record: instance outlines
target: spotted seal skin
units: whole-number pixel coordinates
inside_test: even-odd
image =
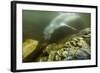
[[[66,60],[64,61],[73,60],[84,60],[91,59],[91,50],[89,42],[90,42],[90,36],[91,38],[90,33],[90,28],[85,28],[87,29],[82,30],[78,33],[71,36],[69,40],[68,40],[63,43],[58,43],[60,44],[55,43],[49,44],[45,49],[43,52],[42,57],[41,55],[40,60],[37,61],[62,61]]]

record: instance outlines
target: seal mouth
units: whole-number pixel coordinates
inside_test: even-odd
[[[77,31],[78,29],[75,28],[71,26],[67,25],[64,25],[67,27],[72,29],[73,30]]]

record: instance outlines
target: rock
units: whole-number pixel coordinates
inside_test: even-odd
[[[75,57],[78,61],[79,58],[79,60],[90,59],[91,58],[90,54],[90,52],[91,54],[90,49],[86,48],[88,49],[84,48],[80,48],[80,50],[78,50],[75,56]]]
[[[56,51],[51,51],[48,57],[48,61],[54,61],[55,57]]]
[[[48,58],[45,56],[43,58],[42,56],[39,60],[40,62],[47,61]]]
[[[36,48],[38,44],[38,41],[37,40],[27,39],[23,44],[22,52],[24,53],[22,53],[23,59],[25,58],[33,52]]]
[[[55,61],[61,61],[61,57],[58,56],[60,55],[56,55],[55,57]]]
[[[90,45],[91,39],[91,29],[90,28],[86,28],[82,30],[78,33],[74,35],[79,36],[83,38],[84,38],[84,39],[87,43],[88,44]]]
[[[75,59],[80,59],[81,60],[81,59],[89,59],[90,58],[90,53],[92,52],[90,51],[91,49],[90,49],[89,45],[86,43],[86,41],[84,40],[84,38],[77,36],[72,38],[72,39],[70,40],[70,42],[66,42],[64,47],[67,46],[66,50],[68,48],[71,48],[68,50],[69,54],[68,54],[68,57],[70,57],[70,58],[66,58],[67,60],[70,60],[73,59],[74,61]],[[67,43],[69,43],[67,44]],[[68,45],[69,44],[69,45]],[[71,57],[72,56],[72,57]]]
[[[65,51],[61,54],[65,57],[69,56],[68,55],[68,51]]]

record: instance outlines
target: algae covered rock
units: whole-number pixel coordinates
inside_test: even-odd
[[[68,55],[70,56],[68,56],[64,59],[69,60],[75,60],[80,59],[78,60],[86,59],[90,59],[91,50],[89,46],[84,39],[84,38],[78,36],[73,38],[71,38],[73,39],[69,41],[71,42],[66,42],[64,47],[66,48],[64,49],[68,49],[69,48],[68,52],[69,54]],[[70,57],[70,58],[67,57],[71,56]]]
[[[81,60],[90,59],[90,53],[91,53],[89,45],[87,44],[85,40],[81,37],[77,37],[79,36],[73,38],[69,41],[66,41],[64,45],[62,47],[55,51],[51,51],[49,54],[48,61],[57,61],[70,60]]]
[[[38,44],[38,41],[36,40],[30,39],[28,39],[24,41],[23,44],[22,52],[23,60],[25,58],[33,52],[36,48]]]
[[[90,28],[86,28],[82,30],[78,33],[71,36],[73,37],[78,36],[79,36],[83,38],[84,38],[84,39],[87,43],[87,45],[88,43],[90,47],[91,37],[91,29]]]

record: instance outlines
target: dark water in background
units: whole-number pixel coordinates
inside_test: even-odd
[[[44,11],[39,11],[27,10],[23,10],[22,18],[23,24],[22,22],[23,26],[23,41],[25,41],[27,39],[33,39],[38,40],[38,41],[43,39],[43,32],[45,27],[50,24],[50,23],[55,17],[61,13],[62,12],[58,12]],[[91,16],[90,18],[91,15],[88,13],[82,13],[80,14],[83,20],[84,25],[83,25],[77,28],[79,28],[84,27],[82,28],[90,27],[90,23],[91,25],[90,20]],[[69,30],[67,30],[71,32],[70,33],[74,32]],[[60,38],[60,35],[59,36]]]

